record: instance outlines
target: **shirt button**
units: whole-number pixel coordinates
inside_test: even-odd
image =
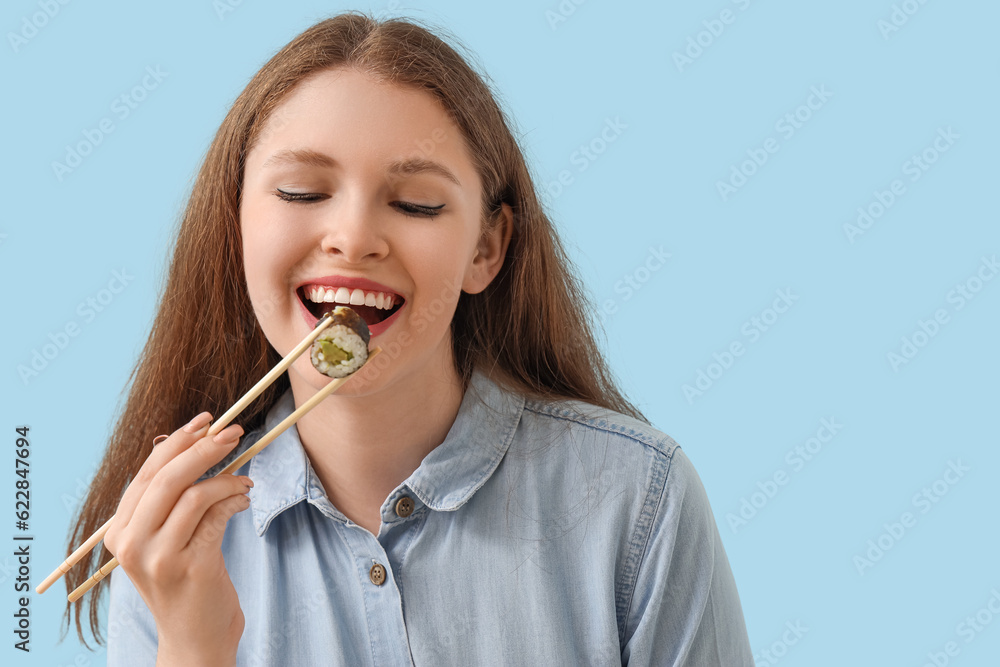
[[[402,518],[408,518],[412,513],[415,506],[414,502],[410,497],[404,496],[397,501],[395,506],[395,510],[398,516]]]
[[[377,586],[381,586],[386,580],[386,570],[381,564],[375,563],[371,568],[369,574],[371,582]]]

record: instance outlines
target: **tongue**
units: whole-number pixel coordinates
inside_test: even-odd
[[[381,310],[373,306],[357,305],[350,305],[349,307],[355,311],[365,322],[369,327],[382,321],[384,318],[387,311]]]

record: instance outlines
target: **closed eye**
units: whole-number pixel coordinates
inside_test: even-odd
[[[280,199],[287,202],[311,202],[320,201],[328,198],[328,195],[320,193],[306,193],[288,192],[276,187],[274,194]]]
[[[408,202],[398,201],[391,203],[406,215],[421,217],[433,217],[439,215],[441,209],[446,205],[432,206],[428,206],[420,205]]]
[[[406,215],[416,217],[433,217],[439,215],[445,204],[434,206],[428,206],[402,201],[395,201],[390,204],[395,207]],[[306,203],[322,201],[329,198],[329,195],[323,193],[297,192],[291,192],[276,188],[274,194],[280,199],[287,202],[293,202]]]

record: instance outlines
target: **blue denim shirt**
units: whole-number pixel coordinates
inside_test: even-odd
[[[670,437],[634,419],[578,402],[540,403],[508,392],[482,374],[476,372],[447,437],[383,503],[378,536],[350,521],[330,503],[293,426],[239,470],[254,479],[250,508],[229,520],[223,544],[224,557],[247,622],[238,650],[238,665],[450,666],[501,665],[673,665],[743,667],[753,664],[735,583],[702,484],[688,459]],[[157,646],[155,621],[121,567],[112,574],[108,637],[109,667],[154,665]],[[267,430],[295,409],[289,391],[268,411]],[[264,433],[254,431],[236,448],[241,452]]]

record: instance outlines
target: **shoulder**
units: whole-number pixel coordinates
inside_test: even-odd
[[[733,579],[705,489],[692,463],[672,436],[635,418],[577,401],[540,402],[527,399],[522,415],[521,436],[513,443],[526,452],[518,472],[534,482],[539,497],[568,515],[578,512],[586,515],[587,534],[594,538],[590,549],[583,549],[590,571],[613,572],[615,609],[619,639],[632,664],[660,664],[655,656],[675,655],[679,647],[690,648],[696,664],[719,664],[711,655],[728,655],[734,660],[721,664],[748,665],[745,628]],[[597,569],[602,554],[609,558]]]
[[[680,451],[680,446],[671,436],[649,424],[624,414],[577,400],[541,401],[528,398],[525,402],[522,422],[525,437],[531,439],[554,438],[572,442],[585,442],[591,445],[590,451],[601,451],[601,446],[610,448],[617,457],[635,460],[638,465],[668,466]]]
[[[511,445],[511,453],[520,475],[545,488],[544,495],[569,494],[568,504],[584,494],[588,499],[588,513],[622,533],[617,536],[629,550],[625,560],[637,567],[655,533],[663,527],[665,517],[675,517],[678,513],[698,515],[700,521],[711,521],[711,515],[700,478],[679,444],[669,435],[645,422],[611,410],[575,400],[543,401],[528,399],[525,403],[517,433]]]

